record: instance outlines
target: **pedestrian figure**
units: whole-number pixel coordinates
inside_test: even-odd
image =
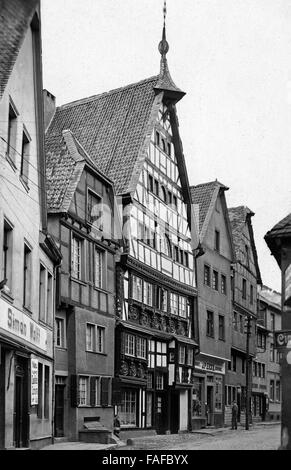
[[[114,431],[113,429],[114,435],[116,435],[119,439],[120,427],[120,421],[118,415],[115,415],[114,420]]]
[[[237,401],[233,401],[232,408],[232,428],[230,429],[237,429],[237,425],[238,411],[238,406],[236,402]]]

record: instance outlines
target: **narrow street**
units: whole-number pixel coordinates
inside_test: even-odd
[[[165,436],[144,437],[140,439],[136,439],[133,446],[126,446],[119,449],[125,450],[161,450],[165,449],[172,450],[277,450],[280,444],[280,424],[276,424],[267,426],[259,425],[247,431],[242,428],[234,431],[228,428],[224,430],[213,430],[213,433],[196,433]]]

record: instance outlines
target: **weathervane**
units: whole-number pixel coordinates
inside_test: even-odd
[[[164,57],[165,57],[169,49],[169,45],[166,39],[166,21],[167,7],[166,0],[164,0],[163,13],[164,20],[163,27],[163,31],[162,40],[159,44],[159,48],[158,46],[159,51],[163,58]]]

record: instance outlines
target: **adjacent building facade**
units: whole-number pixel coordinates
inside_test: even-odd
[[[228,188],[217,181],[191,187],[191,194],[195,212],[199,221],[200,243],[200,251],[202,255],[197,258],[197,275],[199,326],[200,330],[199,339],[199,354],[195,360],[195,377],[193,391],[192,422],[193,429],[209,425],[220,427],[224,425],[225,397],[225,375],[231,360],[232,312],[231,267],[235,257],[231,227],[226,203],[225,192]]]
[[[246,388],[248,385],[249,399],[249,408],[251,403],[252,364],[256,351],[256,335],[255,331],[256,327],[257,311],[257,284],[261,284],[261,279],[251,220],[254,214],[251,210],[244,206],[229,209],[229,214],[232,230],[236,261],[233,266],[231,283],[232,293],[232,307],[233,311],[232,326],[231,357],[226,375],[225,396],[225,424],[231,424],[231,405],[233,400],[236,400],[238,405],[238,418],[239,422],[244,423],[245,419],[246,399]],[[248,368],[247,365],[247,336],[246,325],[248,317],[250,318],[249,355]],[[248,380],[246,378],[248,369]]]
[[[0,240],[1,247],[0,268],[1,276],[0,317],[0,448],[36,448],[52,442],[53,402],[53,335],[55,267],[62,259],[52,238],[47,235],[44,140],[42,96],[41,29],[39,2],[33,0],[1,2],[1,13],[6,21],[1,23],[1,36],[6,40],[5,47],[0,48]]]
[[[265,286],[258,287],[258,307],[257,330],[257,349],[256,356],[253,362],[252,401],[252,411],[254,420],[280,420],[281,416],[281,387],[280,352],[275,346],[274,332],[281,329],[281,294]]]
[[[112,385],[114,374],[115,302],[115,259],[119,249],[121,237],[118,228],[118,216],[114,190],[112,184],[96,167],[93,161],[70,130],[62,130],[62,140],[55,139],[55,129],[59,128],[62,109],[58,109],[46,134],[47,187],[48,191],[48,228],[60,247],[63,261],[57,277],[57,307],[55,321],[55,410],[54,431],[56,437],[65,437],[71,440],[78,440],[82,431],[94,423],[97,427],[112,430],[113,424]],[[45,101],[53,99],[51,95],[47,95]]]

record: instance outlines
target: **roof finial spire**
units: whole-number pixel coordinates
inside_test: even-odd
[[[169,49],[169,45],[166,39],[166,21],[167,7],[166,0],[164,0],[163,15],[164,18],[163,29],[162,39],[159,44],[159,51],[163,58],[165,57]]]

